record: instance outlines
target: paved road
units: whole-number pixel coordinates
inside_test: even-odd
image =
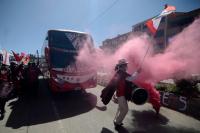
[[[146,104],[142,106],[137,106],[129,102],[129,111],[124,121],[124,128],[120,129],[120,131],[116,131],[113,126],[112,122],[117,108],[117,105],[112,102],[111,101],[107,107],[104,107],[99,98],[102,87],[98,85],[96,88],[88,89],[86,93],[82,93],[78,92],[68,93],[60,95],[52,96],[50,92],[48,91],[45,80],[41,80],[40,91],[38,98],[28,96],[23,98],[18,99],[14,99],[8,102],[6,106],[6,115],[4,120],[0,121],[0,133],[118,133],[116,132],[125,133],[154,133],[158,132],[167,133],[176,133],[178,132],[183,133],[187,133],[200,132],[200,121],[196,119],[163,107],[161,108],[160,115],[156,117],[155,113],[150,104]]]

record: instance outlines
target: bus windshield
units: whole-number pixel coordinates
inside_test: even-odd
[[[71,66],[76,66],[76,57],[78,54],[78,53],[86,44],[90,46],[90,47],[93,46],[92,38],[87,34],[83,33],[72,32],[64,31],[52,31],[54,32],[49,32],[49,45],[50,49],[49,53],[51,66],[54,68],[65,68]]]

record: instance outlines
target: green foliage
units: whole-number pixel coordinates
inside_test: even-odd
[[[155,86],[157,90],[162,91],[170,92],[181,95],[189,97],[198,97],[200,94],[198,87],[199,87],[198,83],[199,82],[193,79],[180,79],[182,80],[177,80],[176,79],[175,84],[159,83],[155,85],[157,86]]]
[[[175,84],[168,84],[162,83],[158,83],[157,85],[156,83],[156,88],[161,91],[165,91],[177,93],[177,89]]]
[[[196,96],[198,93],[197,82],[193,79],[180,79],[182,80],[178,80],[176,81],[177,89],[182,95],[189,96]]]

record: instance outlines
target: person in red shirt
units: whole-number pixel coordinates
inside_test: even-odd
[[[128,98],[132,91],[130,86],[128,85],[132,85],[131,81],[135,79],[138,74],[139,71],[137,71],[131,75],[126,72],[128,67],[128,62],[124,59],[122,59],[118,61],[118,63],[115,68],[116,73],[115,77],[116,76],[118,82],[116,88],[116,93],[113,97],[114,102],[118,103],[118,109],[115,116],[114,121],[114,125],[116,129],[124,124],[122,123],[128,111],[128,105],[127,100],[129,100],[129,98]]]
[[[9,70],[6,65],[2,64],[2,66],[0,68],[0,120],[2,120],[4,118],[5,108],[6,101],[8,96],[11,91],[11,90],[9,86],[10,86],[9,84],[10,80],[9,75]]]
[[[39,75],[42,75],[42,73],[37,65],[33,62],[29,65],[27,72],[28,77],[27,82],[30,88],[29,87],[30,91],[29,89],[30,92],[29,93],[34,96],[37,96],[38,95],[39,83],[39,78],[38,80]]]

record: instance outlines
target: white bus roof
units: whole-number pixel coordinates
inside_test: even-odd
[[[60,31],[71,32],[83,34],[87,34],[89,33],[78,31],[73,30],[61,29],[51,29],[47,31]]]

